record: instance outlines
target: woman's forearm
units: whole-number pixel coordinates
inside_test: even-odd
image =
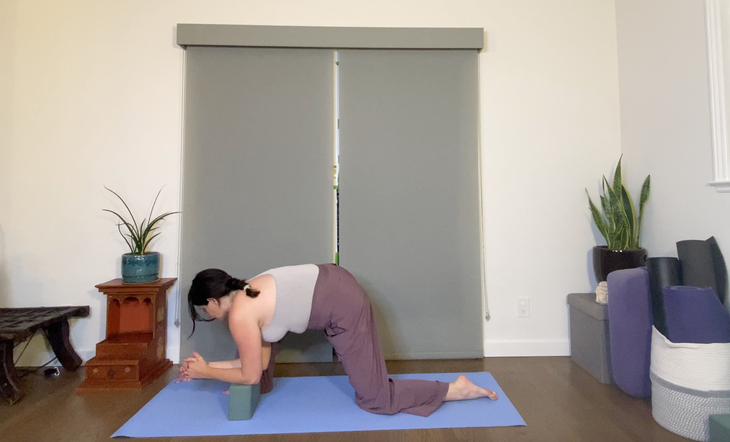
[[[239,368],[239,370],[241,366],[241,362],[240,358],[235,360],[225,361],[220,361],[212,362],[208,363],[208,366],[214,368],[222,369]]]
[[[257,376],[251,376],[250,378],[246,378],[240,368],[217,368],[208,364],[206,370],[206,377],[210,379],[216,379],[225,382],[240,384],[251,385],[256,384],[260,382],[261,372],[259,372]]]

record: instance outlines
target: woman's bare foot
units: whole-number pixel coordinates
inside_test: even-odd
[[[486,397],[496,401],[498,398],[497,394],[493,391],[480,387],[476,385],[463,375],[460,375],[455,382],[449,383],[449,388],[444,400],[447,401],[465,400]]]

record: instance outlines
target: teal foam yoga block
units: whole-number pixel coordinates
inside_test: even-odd
[[[251,385],[231,384],[228,395],[229,397],[228,420],[248,420],[252,418],[260,399],[260,384]]]
[[[723,415],[711,415],[709,419],[709,426],[710,442],[725,442],[730,441],[730,414]]]

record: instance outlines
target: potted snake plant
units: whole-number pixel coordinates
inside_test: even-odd
[[[647,176],[642,186],[637,211],[629,193],[623,184],[620,158],[614,173],[613,182],[609,183],[604,175],[602,179],[601,211],[593,202],[586,188],[590,209],[594,223],[606,242],[606,246],[597,246],[593,248],[593,267],[597,282],[606,281],[609,273],[616,270],[640,267],[646,264],[647,252],[641,245],[641,228],[643,217],[643,211],[650,194],[650,175]]]
[[[122,283],[147,283],[156,281],[159,277],[160,261],[158,252],[149,251],[150,242],[161,233],[157,231],[160,222],[169,216],[180,212],[166,212],[153,218],[153,214],[156,203],[162,189],[157,194],[154,200],[148,217],[138,223],[130,208],[122,197],[114,191],[105,186],[103,187],[116,196],[125,207],[129,217],[126,218],[114,210],[106,209],[101,210],[114,214],[119,220],[117,226],[120,234],[131,251],[122,255],[121,263]]]

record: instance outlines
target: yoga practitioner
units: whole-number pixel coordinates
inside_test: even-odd
[[[196,274],[188,294],[188,304],[195,332],[195,321],[228,320],[230,330],[241,356],[238,360],[207,363],[196,351],[180,368],[181,379],[217,379],[225,382],[252,385],[260,382],[262,392],[271,391],[274,365],[274,356],[271,343],[279,341],[288,332],[301,333],[308,329],[323,330],[334,348],[355,391],[355,402],[364,410],[378,414],[395,414],[401,412],[424,416],[430,415],[444,401],[484,398],[498,399],[495,392],[477,386],[464,376],[451,383],[421,380],[398,380],[389,378],[379,344],[369,298],[364,290],[347,270],[334,264],[308,264],[271,269],[247,281],[237,279],[218,269],[208,269]],[[198,308],[208,317],[201,317]]]

